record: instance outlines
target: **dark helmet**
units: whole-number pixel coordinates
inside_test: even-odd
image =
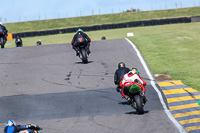
[[[120,62],[118,65],[118,68],[125,67],[125,63],[124,62]]]

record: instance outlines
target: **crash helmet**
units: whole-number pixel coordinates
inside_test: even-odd
[[[118,65],[118,68],[125,67],[125,63],[124,62],[120,62]]]
[[[14,126],[12,125],[16,126],[16,122],[13,120],[9,120],[6,122],[6,126]]]
[[[1,23],[0,21],[0,25],[3,25],[2,21]]]
[[[78,32],[83,32],[83,30],[79,28],[77,31]]]
[[[132,73],[134,73],[139,75],[139,70],[137,68],[133,68],[131,69]]]

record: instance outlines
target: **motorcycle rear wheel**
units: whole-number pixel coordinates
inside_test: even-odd
[[[144,111],[142,103],[142,99],[140,95],[136,95],[135,94],[134,99],[136,103],[136,110],[138,113],[139,114],[144,114]]]
[[[80,52],[81,52],[82,60],[83,63],[88,63],[88,59],[86,51],[83,47]]]
[[[1,48],[4,48],[4,40],[2,36],[0,39],[0,42]]]

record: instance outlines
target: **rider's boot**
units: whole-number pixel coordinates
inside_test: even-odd
[[[90,47],[86,47],[87,54],[89,55],[91,52],[89,48]]]
[[[78,51],[78,47],[77,49],[74,45],[73,48],[76,52],[76,56],[79,56],[80,54],[79,49]]]
[[[88,42],[85,48],[86,48],[86,49],[88,56],[91,52],[89,46],[90,48],[90,43]]]
[[[125,98],[131,105],[131,100],[129,96],[128,97],[126,94]]]
[[[79,56],[80,54],[80,52],[78,51],[76,51],[76,56]]]
[[[144,106],[147,101],[148,101],[144,93],[141,93],[141,95],[143,100]]]
[[[121,89],[119,85],[117,85],[116,91],[119,92],[121,92]]]

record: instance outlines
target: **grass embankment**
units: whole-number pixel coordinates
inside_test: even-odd
[[[173,80],[182,80],[184,84],[188,85],[197,90],[200,91],[200,71],[199,73],[200,67],[200,56],[199,52],[200,46],[200,40],[199,36],[200,32],[200,23],[190,23],[186,24],[179,24],[160,26],[150,27],[136,28],[132,30],[135,32],[135,37],[129,39],[134,42],[142,53],[149,66],[154,74],[162,74],[160,73],[168,74],[172,76]]]
[[[200,23],[188,23],[184,24],[176,24],[156,26],[143,27],[129,28],[110,30],[98,31],[86,32],[91,38],[93,40],[100,40],[102,35],[106,35],[108,39],[112,39],[125,38],[127,32],[134,32],[135,37],[130,37],[129,39],[136,44],[154,74],[162,74],[160,73],[168,74],[172,76],[173,80],[182,80],[184,84],[188,85],[197,90],[200,91],[200,57],[199,51],[200,47],[200,40],[199,36],[200,32]],[[74,33],[64,34],[37,37],[27,38],[23,38],[24,46],[35,46],[38,39],[41,39],[43,44],[41,45],[49,44],[66,43],[70,43]],[[15,47],[14,40],[7,41],[6,47]]]
[[[200,7],[194,7],[192,8],[187,8],[168,10],[157,10],[153,11],[133,12],[127,12],[115,14],[99,15],[90,16],[84,17],[68,18],[62,19],[44,20],[36,21],[23,22],[15,23],[10,23],[6,24],[7,30],[8,28],[9,33],[17,33],[29,31],[36,31],[47,30],[64,28],[75,27],[87,26],[96,25],[109,24],[126,22],[137,21],[147,20],[158,19],[170,18],[181,17],[185,17],[196,16],[200,15]]]

